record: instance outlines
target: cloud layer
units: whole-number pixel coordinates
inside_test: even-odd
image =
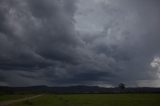
[[[125,83],[129,86],[160,86],[158,73],[160,72],[151,65],[157,56],[158,59],[160,52],[160,41],[160,20],[159,22],[160,15],[159,0],[150,1],[142,0],[141,1],[135,0],[84,0],[16,0],[1,0],[0,3],[0,85],[17,86],[40,85],[47,85],[51,86],[62,85],[78,85],[82,84],[91,85],[114,86],[121,82]]]

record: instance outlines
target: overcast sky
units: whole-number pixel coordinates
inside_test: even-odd
[[[80,85],[96,85],[108,87],[116,86],[122,82],[129,86],[137,87],[138,86],[160,87],[160,0],[0,0],[0,86],[27,86],[40,85],[57,86]]]

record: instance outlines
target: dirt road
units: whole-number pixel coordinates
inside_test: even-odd
[[[3,102],[0,103],[0,106],[7,106],[18,102],[22,102],[22,101],[34,99],[39,97],[43,95],[35,95],[37,96],[28,97],[20,99],[7,101]]]

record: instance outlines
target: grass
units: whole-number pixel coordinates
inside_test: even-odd
[[[26,101],[12,105],[13,106],[160,106],[160,94],[82,94],[64,95],[54,95],[50,94],[52,95],[45,95],[43,96],[32,100]]]
[[[27,97],[32,96],[30,95],[25,95],[19,94],[16,94],[12,95],[0,95],[0,102],[11,100],[14,100]]]

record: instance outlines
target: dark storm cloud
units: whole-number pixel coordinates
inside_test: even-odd
[[[29,71],[44,69],[44,70],[51,66],[54,67],[58,67],[57,63],[58,64],[75,64],[77,61],[76,53],[75,49],[77,45],[81,45],[80,44],[79,38],[75,36],[76,32],[74,30],[73,21],[72,17],[75,9],[74,5],[74,1],[70,0],[66,1],[60,0],[62,1],[56,0],[41,0],[37,1],[27,0],[17,0],[13,1],[9,0],[2,0],[0,7],[1,20],[0,33],[0,41],[1,45],[0,46],[1,50],[0,55],[0,67],[2,74],[6,71],[12,71],[16,70]],[[6,72],[8,75],[12,72]]]
[[[2,19],[1,30],[1,44],[0,61],[1,76],[3,76],[3,84],[16,86],[19,85],[26,85],[24,84],[32,85],[32,83],[39,84],[51,85],[58,84],[58,80],[65,83],[64,79],[68,80],[68,84],[76,77],[81,75],[78,73],[89,73],[87,72],[82,72],[79,68],[83,67],[83,61],[85,62],[90,57],[86,57],[82,47],[84,46],[82,41],[77,35],[74,29],[74,21],[73,16],[76,9],[74,2],[76,1],[70,0],[66,1],[64,0],[58,1],[60,0],[41,0],[37,1],[27,0],[19,1],[21,0],[12,1],[8,0],[4,0],[1,4],[1,16],[5,17]],[[35,77],[29,74],[35,74],[39,75],[39,74],[43,73],[40,77]],[[84,79],[79,77],[79,81]],[[76,82],[82,82],[78,81],[78,77]],[[84,70],[86,71],[90,70],[90,67],[88,70]],[[7,77],[11,75],[13,77]],[[73,78],[67,78],[71,76]]]
[[[97,28],[101,29],[98,22],[103,26],[103,31],[91,35],[78,32],[76,28],[77,20],[75,17],[78,10],[77,1],[86,2],[81,0],[6,0],[1,0],[0,3],[0,85],[22,86],[33,85],[59,85],[82,84],[115,85],[121,82],[125,82],[131,85],[135,85],[140,80],[152,80],[156,79],[155,75],[149,70],[150,64],[155,56],[159,56],[159,47],[160,33],[159,29],[160,24],[159,19],[160,15],[159,1],[129,0],[106,0],[94,1],[95,3],[110,1],[110,4],[100,3],[99,7],[95,8],[90,13],[92,18],[90,18],[86,21],[83,17],[79,24],[80,27],[84,21],[85,25],[91,24],[97,26],[90,29],[91,31]],[[88,2],[84,3],[89,9],[91,6],[92,1],[88,0]],[[83,12],[80,13],[87,17]],[[82,4],[82,10],[84,9]]]
[[[48,0],[46,1],[42,0],[37,2],[33,1],[22,1],[16,0],[15,2],[8,0],[2,3],[1,10],[6,11],[3,13],[1,13],[5,18],[1,27],[7,29],[6,34],[3,29],[1,32],[1,47],[2,50],[1,55],[1,59],[5,58],[4,59],[1,64],[1,67],[14,66],[18,66],[22,67],[26,65],[27,67],[30,66],[34,66],[34,64],[40,64],[42,67],[41,63],[45,62],[46,63],[50,61],[46,58],[53,60],[70,61],[72,61],[72,59],[67,57],[72,56],[70,56],[70,52],[78,42],[78,38],[74,35],[74,31],[72,31],[72,26],[73,28],[72,21],[73,21],[70,17],[65,11],[66,11],[63,5],[65,5],[63,1],[60,5],[59,1],[54,1]],[[36,7],[39,6],[41,7]],[[42,9],[43,11],[40,10]]]
[[[155,70],[151,70],[150,64],[155,56],[159,56],[159,48],[160,42],[159,44],[160,36],[159,27],[160,23],[159,19],[160,15],[159,10],[160,10],[159,6],[158,6],[160,2],[157,0],[152,1],[146,0],[119,0],[121,1],[113,0],[102,0],[99,6],[98,4],[96,9],[92,7],[89,10],[86,5],[82,8],[82,11],[79,11],[81,14],[77,14],[81,17],[76,19],[80,22],[77,29],[85,30],[81,28],[86,26],[85,22],[81,24],[82,21],[95,25],[96,27],[101,28],[100,23],[104,23],[104,30],[102,33],[94,34],[86,34],[83,38],[87,43],[93,51],[92,53],[96,53],[96,56],[105,55],[102,57],[113,60],[108,63],[109,66],[107,70],[113,73],[117,76],[112,78],[112,83],[125,82],[129,85],[133,85],[137,83],[134,82],[138,82],[141,87],[140,82],[152,80],[160,80],[156,76],[152,76]],[[83,11],[84,12],[83,8],[91,15],[81,15]],[[159,86],[159,84],[155,84],[155,86]],[[107,18],[106,21],[103,17]],[[92,5],[96,5],[93,2]],[[88,30],[89,33],[92,30]],[[144,86],[150,86],[149,84]],[[103,10],[98,8],[103,8]],[[93,15],[93,11],[95,11],[94,13]],[[98,24],[95,22],[99,22]]]
[[[143,0],[139,1],[138,0],[132,1],[122,0],[121,3],[122,3],[120,9],[121,7],[123,11],[129,12],[127,17],[124,17],[124,18],[131,17],[133,13],[134,14],[132,19],[131,20],[128,18],[128,21],[123,21],[116,25],[117,28],[122,29],[118,36],[120,36],[120,40],[117,40],[117,42],[112,44],[118,46],[113,55],[113,58],[116,59],[117,65],[117,66],[122,67],[123,72],[118,73],[123,77],[122,80],[126,80],[127,79],[132,81],[135,80],[146,80],[155,79],[151,74],[149,67],[150,67],[150,63],[155,56],[159,56],[159,48],[160,42],[159,44],[160,36],[159,28],[160,26],[159,22],[160,23],[159,19],[160,15],[159,10],[160,10],[159,6],[160,2],[155,0],[156,1],[147,1]],[[117,58],[117,56],[124,57],[126,58]],[[115,33],[113,32],[113,34],[117,34]],[[113,35],[111,34],[111,36],[115,36]],[[130,7],[130,10],[126,10],[129,9]]]

